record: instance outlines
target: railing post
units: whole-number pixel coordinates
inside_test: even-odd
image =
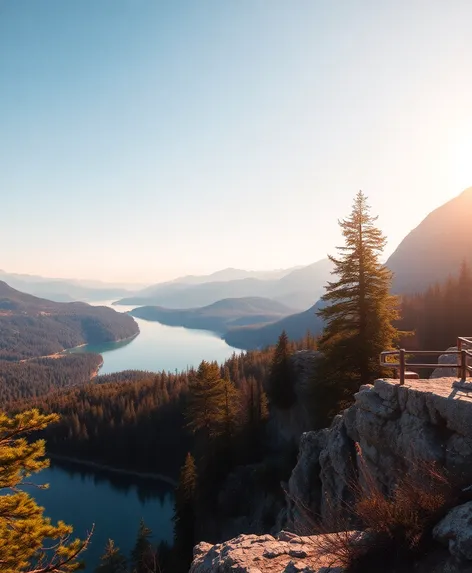
[[[463,375],[462,362],[463,359],[462,354],[462,341],[460,337],[458,337],[457,340],[457,345],[458,353],[457,357],[459,361],[459,355],[461,358],[461,363],[460,365],[458,361],[457,376],[462,379]]]
[[[460,367],[461,373],[461,379],[462,381],[466,381],[467,377],[467,353],[465,350],[461,350],[461,355],[460,353],[461,359],[461,363]]]
[[[405,379],[405,351],[404,349],[400,349],[399,353],[400,373],[400,385],[404,385]]]

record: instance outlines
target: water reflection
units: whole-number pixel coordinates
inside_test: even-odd
[[[33,482],[37,484],[49,483],[49,489],[43,490],[32,487],[28,488],[39,504],[45,508],[45,514],[55,522],[62,520],[74,526],[74,535],[84,538],[94,523],[94,532],[92,541],[84,557],[86,564],[86,573],[92,573],[96,567],[108,539],[111,538],[127,557],[134,545],[140,519],[143,519],[153,532],[153,542],[172,541],[173,527],[172,517],[173,513],[174,491],[173,486],[162,481],[92,468],[69,462],[54,460],[51,467],[33,476]]]

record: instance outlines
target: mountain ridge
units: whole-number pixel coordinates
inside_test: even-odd
[[[222,334],[232,327],[237,326],[270,323],[292,314],[294,310],[276,301],[261,297],[244,297],[240,298],[227,298],[203,307],[191,309],[172,309],[156,306],[145,306],[134,309],[128,312],[133,316],[147,320],[153,320],[171,326],[180,326],[188,328],[210,330]]]
[[[395,294],[412,294],[423,291],[434,283],[443,282],[450,276],[458,274],[461,263],[465,261],[472,265],[472,226],[470,222],[472,211],[472,187],[469,187],[457,196],[430,212],[414,229],[410,231],[387,260],[386,265],[394,274],[392,289]]]
[[[206,306],[224,298],[238,298],[256,296],[267,298],[281,302],[297,310],[304,310],[313,305],[322,293],[324,285],[331,275],[332,263],[327,259],[322,259],[312,264],[302,268],[296,268],[279,279],[261,279],[250,277],[228,281],[215,281],[192,285],[181,283],[160,283],[147,288],[130,297],[118,300],[113,304],[132,305],[149,305],[185,309]]]

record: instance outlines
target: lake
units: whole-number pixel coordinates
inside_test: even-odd
[[[86,573],[92,573],[98,564],[107,540],[111,538],[127,557],[134,545],[140,519],[143,518],[147,526],[153,530],[153,542],[172,541],[173,529],[172,519],[174,495],[172,486],[164,482],[93,469],[78,464],[56,463],[29,479],[37,484],[50,483],[50,488],[46,490],[29,489],[40,505],[46,508],[45,514],[55,522],[62,520],[74,527],[74,536],[83,539],[94,523],[94,531],[90,546],[83,555],[86,563]]]
[[[143,518],[154,533],[153,542],[172,541],[173,525],[173,488],[167,483],[93,469],[85,466],[56,462],[49,468],[34,476],[35,483],[50,483],[50,490],[32,490],[34,497],[45,509],[45,514],[54,521],[61,519],[74,526],[74,535],[84,538],[94,522],[95,528],[91,544],[84,556],[87,565],[86,572],[92,573],[97,565],[108,538],[112,538],[127,557],[134,544],[140,519]],[[157,371],[175,371],[198,365],[202,359],[221,362],[240,350],[233,348],[212,332],[167,326],[136,318],[141,332],[133,340],[99,345],[89,345],[71,350],[70,352],[96,352],[103,356],[104,362],[99,374],[108,374],[130,369]],[[121,313],[136,307],[124,306],[112,306],[110,300],[94,304],[109,306]]]
[[[99,345],[88,345],[71,350],[70,352],[93,352],[102,354],[104,362],[99,374],[108,374],[130,369],[154,371],[167,371],[184,370],[188,367],[197,367],[202,360],[222,362],[231,356],[233,352],[242,352],[230,346],[216,334],[208,331],[166,326],[156,322],[135,318],[141,332],[131,340],[115,343],[110,343]],[[125,312],[137,306],[112,306],[110,301],[93,304],[108,306],[119,312]]]

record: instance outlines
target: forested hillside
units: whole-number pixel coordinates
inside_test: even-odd
[[[69,354],[56,358],[49,358],[33,359],[21,362],[4,361],[0,359],[0,402],[3,408],[8,408],[15,403],[19,405],[22,401],[33,397],[37,397],[66,388],[87,383],[97,371],[102,362],[102,356],[95,354],[84,353],[80,354]]]
[[[429,350],[444,350],[456,344],[458,336],[472,336],[472,273],[470,265],[464,261],[460,269],[456,270],[455,276],[451,276],[447,281],[434,284],[423,293],[404,296],[402,302],[402,318],[400,323],[403,329],[413,331],[413,336],[405,341],[407,348]]]
[[[0,280],[0,359],[12,361],[55,354],[65,349],[88,343],[99,343],[119,340],[131,337],[139,332],[139,328],[131,316],[119,313],[107,307],[94,307],[84,303],[57,303],[22,293],[10,287]]]

